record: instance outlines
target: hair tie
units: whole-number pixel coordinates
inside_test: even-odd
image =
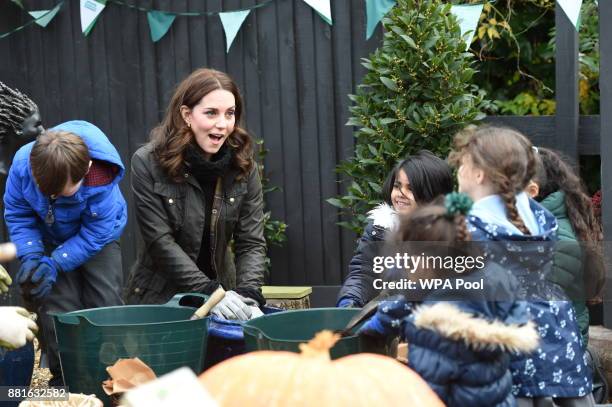
[[[445,200],[444,205],[446,209],[446,216],[451,218],[457,215],[467,215],[472,207],[473,203],[472,199],[467,195],[462,193],[454,192],[445,196]]]

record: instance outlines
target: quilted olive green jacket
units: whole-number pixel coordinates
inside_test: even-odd
[[[589,317],[589,313],[584,300],[584,284],[583,280],[584,254],[579,244],[567,214],[565,203],[565,194],[561,191],[556,191],[545,198],[540,204],[549,210],[556,218],[558,223],[558,229],[557,236],[559,240],[554,257],[553,269],[550,279],[561,286],[572,300],[576,313],[578,322],[581,332],[584,346],[586,347],[588,339]]]

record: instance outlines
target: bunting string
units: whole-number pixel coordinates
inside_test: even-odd
[[[151,37],[154,42],[159,41],[169,30],[176,17],[219,16],[226,38],[226,52],[229,52],[230,47],[242,25],[252,10],[267,6],[277,0],[265,0],[252,6],[228,11],[177,12],[147,8],[130,3],[124,0],[80,0],[81,24],[83,34],[88,35],[108,3],[129,8],[147,13]],[[365,5],[367,18],[366,25],[366,40],[370,38],[382,19],[396,4],[396,0],[365,0]],[[483,4],[472,4],[468,5],[453,5],[450,10],[458,19],[461,29],[461,35],[471,32],[472,37],[479,20]],[[63,6],[66,0],[61,0],[52,8],[48,10],[28,11],[32,19],[19,26],[0,34],[0,40],[26,28],[33,24],[37,24],[43,28],[47,26]],[[580,21],[580,8],[583,0],[557,0],[557,2],[578,31]],[[327,24],[332,25],[331,5],[330,0],[301,0],[312,8]],[[25,10],[22,0],[10,0],[17,6]],[[470,43],[470,36],[466,43]]]

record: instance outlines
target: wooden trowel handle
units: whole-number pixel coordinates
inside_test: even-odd
[[[7,262],[13,260],[16,256],[16,246],[12,243],[4,243],[0,244],[0,262]]]
[[[192,320],[204,318],[211,310],[214,307],[225,297],[225,291],[220,285],[211,295],[208,299],[202,306],[197,309],[190,319]]]

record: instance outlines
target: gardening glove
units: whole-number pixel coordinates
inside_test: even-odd
[[[32,341],[38,330],[36,323],[29,317],[29,312],[25,309],[21,307],[0,307],[0,321],[3,321],[0,325],[0,346],[10,350],[19,348],[25,345],[27,341]]]
[[[16,276],[16,280],[19,285],[23,285],[27,283],[30,279],[32,274],[39,264],[42,254],[31,254],[20,259],[21,261],[21,265],[19,270]]]
[[[249,300],[233,291],[227,291],[223,299],[211,310],[211,314],[229,320],[249,320],[251,316],[252,310],[248,304]]]
[[[3,293],[7,293],[12,282],[12,280],[7,271],[1,264],[0,267],[0,293],[5,294]]]
[[[359,308],[355,301],[349,298],[345,297],[346,298],[342,298],[337,304],[337,307],[342,308]]]
[[[38,266],[32,275],[31,282],[36,285],[30,292],[31,296],[35,299],[39,300],[47,296],[50,292],[57,278],[57,275],[60,269],[56,262],[51,258],[45,256],[42,257]]]

